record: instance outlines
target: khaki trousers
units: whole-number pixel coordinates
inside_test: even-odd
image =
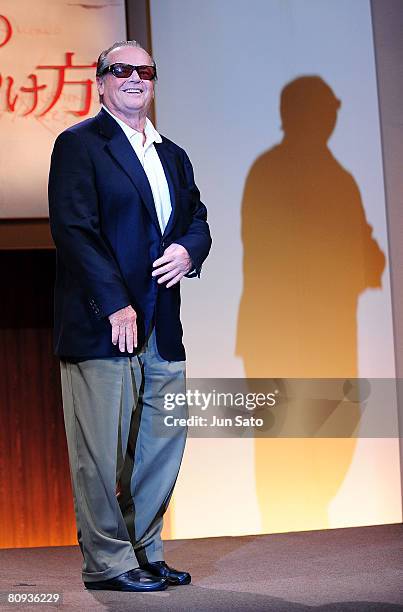
[[[166,428],[163,424],[165,416],[188,417],[187,407],[178,407],[167,412],[164,406],[165,393],[185,393],[185,361],[168,362],[162,359],[157,350],[154,329],[139,356],[86,360],[76,363],[61,361],[61,373],[63,405],[79,543],[83,557],[82,577],[85,582],[110,579],[143,563],[164,559],[161,535],[163,516],[171,497],[182,459],[187,431],[186,427]]]

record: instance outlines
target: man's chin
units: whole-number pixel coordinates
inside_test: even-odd
[[[145,113],[148,109],[148,105],[145,105],[142,101],[138,100],[138,101],[134,100],[129,102],[131,102],[132,103],[127,103],[125,104],[125,108],[126,112],[136,112],[145,111]]]

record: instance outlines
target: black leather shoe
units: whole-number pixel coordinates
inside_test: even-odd
[[[108,580],[92,582],[84,582],[85,587],[89,590],[108,590],[119,591],[142,592],[149,592],[165,590],[168,586],[168,579],[162,576],[158,577],[154,574],[137,567],[136,569],[130,570],[118,576]]]
[[[141,565],[141,568],[147,571],[156,576],[167,579],[169,584],[174,585],[183,585],[191,583],[191,576],[188,572],[180,571],[170,567],[163,561],[157,561]]]

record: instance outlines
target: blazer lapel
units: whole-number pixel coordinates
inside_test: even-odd
[[[155,143],[154,145],[162,164],[169,188],[172,210],[163,235],[164,237],[168,235],[174,225],[178,211],[175,189],[175,184],[178,184],[178,180],[175,160],[174,156],[169,147],[163,139],[161,143]]]
[[[98,115],[100,128],[100,132],[107,137],[109,141],[106,146],[110,153],[129,177],[137,190],[160,234],[161,232],[150,185],[144,170],[137,156],[129,142],[125,134],[116,121],[107,113],[102,109]]]

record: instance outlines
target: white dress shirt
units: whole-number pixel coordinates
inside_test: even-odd
[[[146,118],[144,131],[146,139],[143,146],[143,133],[132,128],[106,108],[103,104],[101,107],[113,117],[123,130],[143,167],[148,179],[151,189],[162,235],[163,234],[171,213],[172,208],[168,184],[162,164],[154,145],[154,142],[161,143],[162,139],[150,120]]]

